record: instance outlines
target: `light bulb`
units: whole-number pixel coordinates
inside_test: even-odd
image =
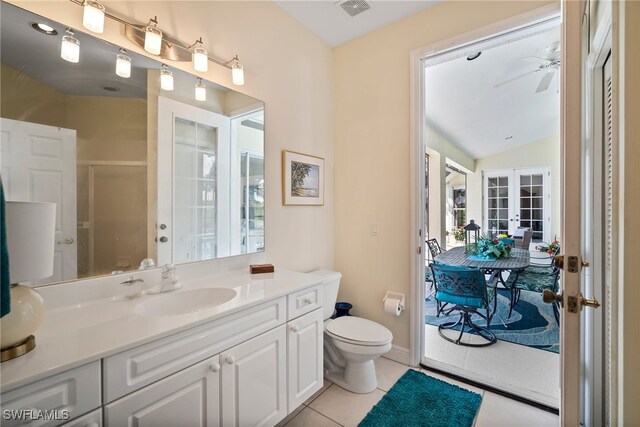
[[[208,54],[206,50],[200,45],[193,49],[193,65],[195,70],[201,72],[207,72],[208,68]]]
[[[239,62],[237,55],[231,67],[232,71],[232,78],[233,84],[238,85],[244,85],[244,74],[243,67]]]
[[[80,44],[78,40],[73,37],[74,33],[71,29],[67,29],[67,35],[63,36],[62,38],[61,53],[61,57],[68,62],[77,63],[79,62],[79,48]]]
[[[131,58],[126,55],[126,50],[120,49],[121,54],[117,55],[116,66],[116,74],[121,77],[125,78],[129,78],[131,75]]]
[[[206,101],[206,87],[199,78],[198,82],[195,87],[195,99],[198,101]]]
[[[172,72],[169,70],[167,66],[163,64],[162,69],[160,73],[160,81],[161,89],[167,91],[172,91],[174,88],[174,81]]]
[[[155,55],[159,55],[161,51],[162,43],[162,31],[156,27],[156,20],[151,20],[145,29],[145,38],[144,49],[148,52]]]
[[[102,4],[97,1],[93,0],[84,0],[83,26],[93,32],[99,33],[103,33],[104,29],[105,8]]]

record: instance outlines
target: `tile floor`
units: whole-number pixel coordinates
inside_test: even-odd
[[[369,394],[357,394],[349,392],[336,385],[325,380],[324,387],[297,409],[278,425],[290,427],[307,426],[319,427],[356,426],[393,385],[410,367],[382,357],[375,360],[378,383],[378,388]],[[493,427],[506,426],[512,427],[525,426],[556,426],[560,423],[558,416],[527,405],[447,378],[432,372],[424,371],[429,375],[449,382],[478,393],[484,397],[474,425],[478,427],[489,426]]]
[[[558,407],[560,395],[560,363],[559,354],[499,340],[493,345],[479,348],[475,347],[460,346],[442,339],[438,334],[437,326],[425,325],[425,356],[446,365],[474,374],[477,381],[503,389],[509,386],[509,391],[553,407]],[[479,338],[471,334],[464,334],[463,340],[475,340]]]

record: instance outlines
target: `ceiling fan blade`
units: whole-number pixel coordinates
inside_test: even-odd
[[[536,69],[520,75],[514,77],[507,80],[501,82],[495,85],[494,86],[494,87],[498,87],[511,82],[515,80],[519,79],[526,76],[540,71],[540,69]]]
[[[529,57],[525,57],[521,58],[521,60],[526,62],[533,63],[541,65],[548,65],[551,61],[548,59],[535,56],[527,56]]]
[[[555,71],[550,71],[546,73],[545,73],[540,82],[535,92],[538,93],[543,91],[547,89],[549,86],[552,80],[555,73]]]

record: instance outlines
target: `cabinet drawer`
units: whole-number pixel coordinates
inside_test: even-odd
[[[77,416],[98,408],[101,404],[100,387],[100,361],[91,363],[2,394],[2,426],[11,426],[24,424],[27,419],[35,420],[32,425],[45,426],[55,426],[60,425]],[[6,413],[7,410],[16,412]]]
[[[285,310],[285,297],[277,299],[188,330],[158,340],[103,359],[104,402],[108,403],[176,372],[241,342],[284,323],[286,315]]]
[[[288,295],[288,315],[287,319],[290,320],[322,307],[322,285],[304,289],[300,291]]]
[[[90,413],[75,419],[65,424],[61,427],[102,427],[102,409],[98,409]]]
[[[220,367],[218,354],[177,373],[105,406],[105,425],[114,427],[127,426],[167,426],[214,427],[220,425]]]

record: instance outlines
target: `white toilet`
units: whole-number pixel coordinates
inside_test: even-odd
[[[333,315],[341,277],[340,273],[327,270],[318,270],[309,273],[322,276],[324,287],[323,297],[324,323],[324,370],[325,378],[350,391],[357,393],[369,393],[377,387],[377,380],[373,360],[389,351],[392,345],[392,334],[386,327],[369,320],[352,316],[344,316],[334,319],[329,318]]]

